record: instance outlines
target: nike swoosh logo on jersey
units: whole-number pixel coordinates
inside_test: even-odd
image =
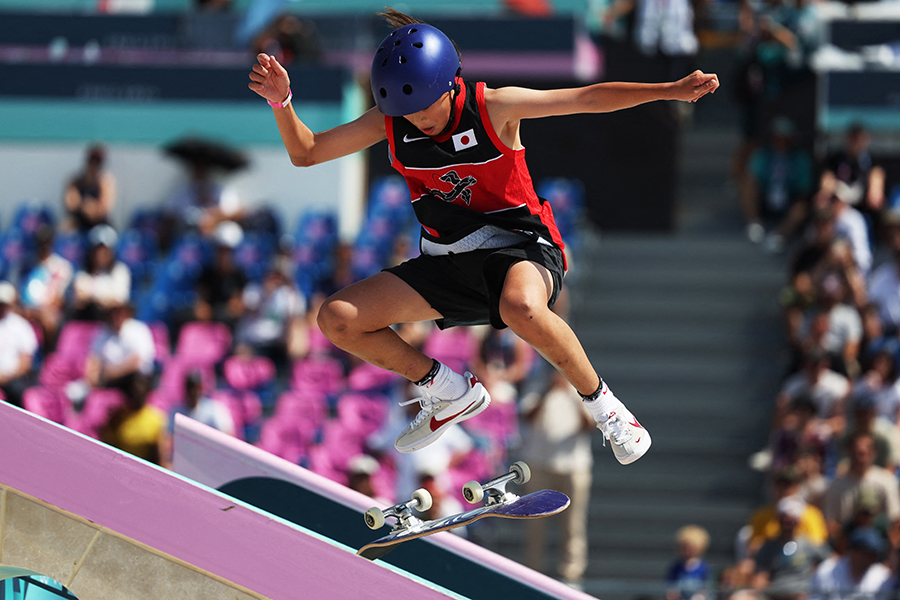
[[[407,135],[409,134],[405,134],[402,140],[406,143],[410,143],[412,142],[425,140],[431,138],[428,136],[419,137],[411,138]]]

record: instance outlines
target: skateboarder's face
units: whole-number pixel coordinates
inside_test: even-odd
[[[437,135],[444,131],[449,121],[451,110],[451,93],[446,91],[437,101],[427,108],[404,117],[426,135],[433,136]]]

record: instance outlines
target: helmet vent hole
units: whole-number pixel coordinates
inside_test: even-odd
[[[408,31],[408,34],[416,33],[418,31],[417,28],[413,28]]]
[[[380,46],[376,52],[376,54],[379,53],[381,53],[384,49],[383,45],[381,48]]]
[[[421,48],[423,47],[423,43],[421,42],[415,42],[414,41],[413,46],[417,48]]]
[[[406,57],[401,55],[400,58],[400,62],[401,64],[405,64],[407,61]]]
[[[388,94],[386,89],[382,87],[379,91],[380,95],[382,98],[386,98]]]
[[[413,93],[413,89],[411,85],[409,84],[404,84],[403,88],[402,89],[403,93],[407,95],[411,95]]]
[[[399,39],[394,42],[394,46],[399,46],[402,42],[402,40],[399,40]]]
[[[388,59],[386,59],[388,58],[384,59],[382,63],[382,67],[385,67],[387,65]]]

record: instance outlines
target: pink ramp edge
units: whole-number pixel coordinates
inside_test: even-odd
[[[356,556],[350,549],[324,540],[303,529],[170,472],[130,456],[8,404],[0,402],[0,483],[5,485],[264,596],[274,599],[323,598],[394,600],[399,597],[423,599],[448,598],[446,594],[409,577]]]
[[[232,481],[249,477],[270,477],[290,482],[329,498],[360,513],[360,525],[364,524],[362,514],[373,505],[371,498],[258,448],[220,432],[182,415],[176,415],[174,436],[174,470],[184,476],[213,488],[218,488]],[[437,545],[457,555],[464,557],[561,600],[596,600],[595,598],[451,533],[441,532],[422,539],[426,542]]]

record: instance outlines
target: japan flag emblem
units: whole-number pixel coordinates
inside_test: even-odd
[[[476,146],[478,142],[475,137],[473,128],[452,136],[455,151],[459,151]]]

